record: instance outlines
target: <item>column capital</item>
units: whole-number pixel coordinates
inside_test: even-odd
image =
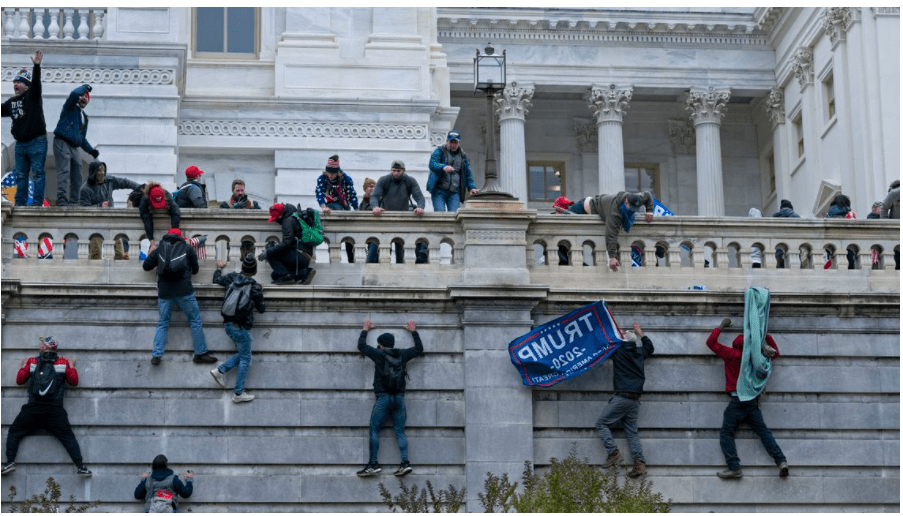
[[[822,22],[825,33],[829,37],[832,44],[832,48],[841,42],[846,40],[846,34],[854,22],[858,21],[861,17],[861,8],[855,7],[831,7],[825,9],[822,15]]]
[[[720,124],[721,119],[726,112],[726,105],[730,98],[731,92],[730,88],[715,88],[711,86],[707,88],[691,88],[687,96],[685,103],[685,107],[695,125],[706,123],[711,123]]]
[[[515,118],[516,119],[525,120],[525,117],[528,112],[528,108],[532,106],[531,100],[534,94],[535,89],[533,83],[523,84],[516,82],[512,82],[500,92],[496,93],[494,101],[496,106],[496,112],[499,117],[499,121]]]
[[[606,86],[593,85],[589,97],[589,106],[593,111],[594,118],[597,124],[607,121],[623,122],[623,117],[632,98],[633,87],[629,86],[620,88],[613,84]]]
[[[794,76],[798,79],[801,89],[814,82],[813,59],[813,53],[811,48],[807,47],[800,47],[794,54],[791,59],[791,65]]]
[[[773,130],[777,125],[785,123],[784,98],[784,94],[783,89],[775,87],[769,93],[764,105],[766,112],[772,123]]]

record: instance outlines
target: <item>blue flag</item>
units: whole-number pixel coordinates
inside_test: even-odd
[[[672,216],[675,214],[670,211],[667,207],[658,200],[653,198],[654,207],[653,214],[656,216]]]
[[[607,308],[604,301],[599,301],[578,309],[534,329],[509,343],[509,354],[512,362],[522,376],[524,385],[530,386],[549,387],[561,381],[578,376],[610,356],[623,343],[623,334]]]

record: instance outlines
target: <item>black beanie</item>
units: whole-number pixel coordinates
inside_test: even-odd
[[[790,201],[783,198],[780,202],[780,208],[783,209],[787,208],[793,210],[793,207]]]
[[[393,334],[389,333],[382,333],[377,339],[378,345],[388,348],[394,348],[395,340]]]
[[[253,253],[247,253],[244,258],[242,262],[242,273],[253,275],[257,273],[257,260],[254,258]]]

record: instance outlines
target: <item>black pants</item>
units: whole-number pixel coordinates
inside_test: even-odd
[[[34,403],[24,405],[10,428],[7,437],[6,450],[7,462],[14,462],[16,457],[20,442],[25,437],[32,434],[37,430],[44,429],[57,438],[63,445],[77,467],[82,467],[83,463],[79,445],[70,425],[67,412],[62,406],[58,405]]]
[[[306,271],[310,262],[309,258],[295,249],[290,248],[275,253],[271,252],[267,255],[267,260],[272,270],[271,278],[275,280],[288,274],[294,276],[296,280],[306,276]]]

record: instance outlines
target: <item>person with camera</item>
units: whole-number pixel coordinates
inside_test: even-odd
[[[271,277],[276,285],[298,283],[309,286],[317,272],[310,265],[315,247],[323,242],[323,229],[318,213],[312,209],[298,210],[294,205],[287,203],[275,203],[269,209],[269,222],[276,222],[282,225],[282,240],[278,243],[270,243],[258,257],[259,261],[267,261],[272,269]]]
[[[186,483],[182,482],[168,466],[168,458],[161,453],[153,459],[151,473],[142,473],[142,479],[134,491],[134,498],[138,500],[145,499],[144,512],[178,512],[178,497],[189,498],[193,492],[193,471],[187,470],[185,475]]]
[[[241,179],[234,179],[231,185],[232,194],[229,200],[223,201],[220,205],[220,209],[262,209],[257,202],[249,199],[245,191],[245,182]]]

